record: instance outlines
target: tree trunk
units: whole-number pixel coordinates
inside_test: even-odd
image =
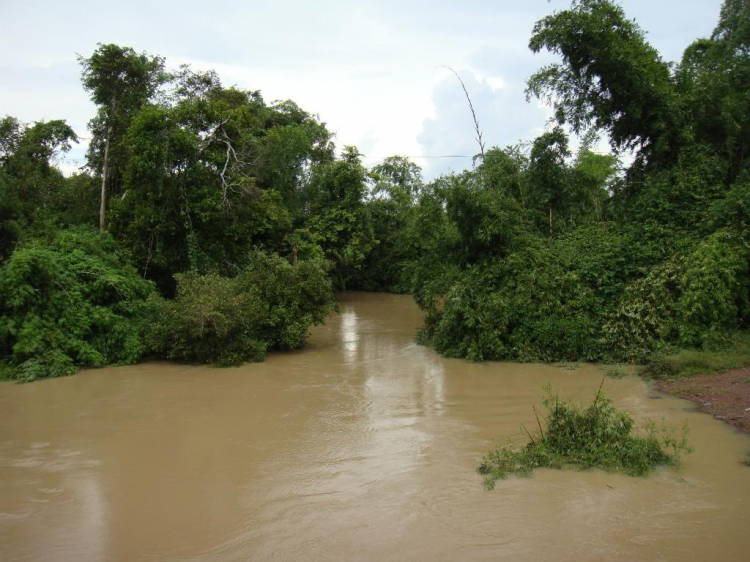
[[[116,98],[113,96],[112,105],[112,114],[109,120],[105,142],[105,148],[102,175],[100,210],[99,224],[101,233],[106,232],[106,186],[108,174],[108,162],[110,145],[113,127],[112,123],[115,117],[116,103]]]
[[[106,187],[108,167],[108,161],[110,141],[112,129],[110,124],[107,129],[107,134],[105,144],[104,160],[103,165],[101,189],[100,212],[99,223],[101,233],[106,231]]]
[[[549,210],[549,233],[551,237],[553,233],[553,215],[552,206],[550,203]]]

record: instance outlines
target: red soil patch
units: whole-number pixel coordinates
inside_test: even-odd
[[[657,382],[657,389],[697,403],[702,411],[712,414],[715,418],[730,424],[744,432],[750,433],[750,367],[713,375],[701,375],[688,378]]]

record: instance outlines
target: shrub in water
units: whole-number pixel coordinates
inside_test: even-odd
[[[544,418],[545,428],[539,423],[540,433],[520,449],[509,444],[488,452],[478,468],[478,472],[485,476],[485,487],[492,489],[496,480],[501,479],[510,474],[529,475],[534,468],[561,468],[569,466],[584,468],[598,467],[608,471],[620,471],[632,476],[646,475],[657,466],[678,464],[681,452],[689,452],[686,427],[680,439],[663,428],[658,430],[653,423],[647,425],[642,435],[635,433],[633,419],[627,412],[617,410],[600,389],[593,403],[584,408],[549,393],[543,403],[548,411],[548,416]]]
[[[247,361],[262,361],[268,349],[295,349],[303,346],[309,326],[322,323],[328,314],[335,309],[335,298],[323,261],[318,259],[304,260],[293,265],[281,257],[257,251],[252,254],[247,267],[234,278],[222,277],[216,274],[199,275],[195,273],[177,274],[177,294],[175,299],[167,301],[154,298],[149,342],[153,350],[166,358],[198,363],[210,363],[220,366],[236,365]]]

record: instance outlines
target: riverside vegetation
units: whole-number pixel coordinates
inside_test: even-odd
[[[560,59],[529,77],[527,93],[554,107],[554,122],[532,142],[481,150],[471,169],[425,182],[417,165],[395,155],[368,171],[355,147],[346,147],[337,157],[331,134],[320,120],[290,101],[267,103],[259,92],[224,86],[215,72],[196,72],[187,67],[168,71],[162,58],[108,43],[81,61],[83,86],[97,105],[85,169],[67,178],[53,164],[78,138],[62,120],[24,124],[10,116],[0,120],[0,368],[4,377],[24,380],[69,374],[82,367],[132,363],[145,356],[227,365],[262,359],[267,350],[299,348],[310,326],[321,322],[335,305],[335,288],[411,292],[426,316],[418,340],[447,356],[481,360],[641,363],[654,365],[652,372],[680,373],[685,363],[673,358],[738,358],[723,365],[744,363],[750,314],[750,0],[726,0],[712,36],[694,41],[677,64],[664,61],[621,7],[608,0],[574,0],[570,7],[539,20],[531,33],[530,49],[551,51]],[[609,139],[612,154],[599,154],[591,148],[599,135]],[[570,150],[569,133],[582,139],[576,154]],[[619,159],[624,152],[634,156],[627,167]],[[561,416],[575,412],[556,404]]]

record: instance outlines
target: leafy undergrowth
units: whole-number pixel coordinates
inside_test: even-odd
[[[687,438],[687,427],[683,427],[682,435],[678,437],[672,432],[649,421],[641,434],[635,431],[633,419],[628,412],[617,410],[610,399],[603,394],[600,388],[592,404],[584,407],[562,399],[547,388],[547,396],[543,403],[548,412],[548,416],[537,417],[540,433],[536,436],[529,435],[529,442],[520,449],[511,443],[486,453],[477,471],[486,477],[484,482],[486,489],[493,489],[496,481],[512,474],[527,476],[536,468],[599,468],[613,472],[621,472],[633,476],[645,476],[659,465],[677,465],[682,454],[691,451]]]
[[[721,345],[716,346],[712,349],[685,349],[663,355],[649,362],[644,368],[641,374],[646,378],[660,379],[686,377],[705,374],[714,374],[748,366],[750,362],[750,332],[745,331],[731,336]]]
[[[51,240],[32,240],[16,248],[0,269],[0,379],[7,378],[28,382],[42,378],[70,375],[80,368],[135,363],[147,351],[143,339],[148,313],[147,297],[155,290],[153,284],[143,279],[137,270],[121,255],[113,238],[86,227],[75,227],[57,232]]]

